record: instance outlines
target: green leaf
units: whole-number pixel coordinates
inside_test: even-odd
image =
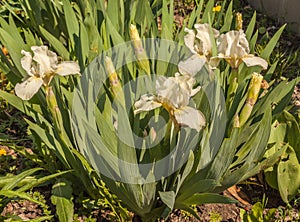
[[[181,175],[180,180],[178,183],[178,188],[176,189],[179,189],[182,184],[187,177],[190,173],[193,167],[194,163],[194,154],[191,150],[189,156],[189,157],[187,162],[184,168],[184,170]]]
[[[262,52],[260,56],[265,59],[268,59],[270,55],[275,47],[284,29],[286,25],[283,25],[274,35],[270,41],[268,43]]]
[[[245,33],[247,40],[250,41],[253,34],[254,28],[255,28],[256,20],[256,10],[253,14],[253,15],[250,22],[247,27],[247,29]]]
[[[130,165],[127,164],[123,166],[119,165],[122,177],[135,176],[137,180],[139,180],[141,176],[139,172],[138,166],[137,163],[138,163],[134,144],[133,134],[126,109],[123,107],[121,103],[118,103],[118,130],[117,128],[118,136],[118,155],[119,159],[126,161],[128,163],[133,163]],[[129,168],[125,169],[127,165]]]
[[[58,177],[63,175],[74,171],[75,170],[67,170],[69,171],[65,171],[56,173],[46,176],[43,177],[38,179],[33,180],[30,182],[19,188],[17,191],[22,191],[20,192],[25,191],[31,189],[34,187],[36,187],[44,183],[45,183],[45,182]]]
[[[175,202],[175,198],[176,196],[174,192],[175,191],[169,191],[163,192],[159,191],[159,194],[163,203],[167,205],[169,209],[170,208],[172,210],[173,210]]]
[[[185,183],[182,186],[178,192],[176,199],[176,203],[181,203],[185,201],[187,199],[194,194],[198,193],[202,193],[211,191],[215,189],[219,184],[216,180],[208,179],[202,179],[201,176],[199,179],[199,175],[200,176],[202,175],[198,173],[191,176],[191,178]]]
[[[252,112],[255,116],[259,116],[259,115],[264,113],[266,108],[270,107],[272,104],[277,105],[275,110],[273,110],[273,115],[276,114],[281,113],[284,109],[289,101],[293,92],[295,84],[299,81],[300,77],[295,79],[289,82],[287,81],[283,81],[278,84],[263,97],[258,101],[254,107]]]
[[[249,43],[250,52],[253,52],[255,48],[258,37],[258,30],[256,30],[255,34],[254,34]]]
[[[205,11],[204,9],[203,15],[201,21],[201,23],[209,23],[209,19],[211,21],[213,20],[212,17],[213,10],[212,10],[214,6],[215,1],[213,0],[211,0],[207,2],[205,6]],[[212,25],[211,23],[210,25]]]
[[[168,7],[169,1],[165,0],[163,0],[162,15],[162,22],[161,27],[162,25],[162,30],[161,37],[164,39],[173,40],[173,22],[174,18],[173,14],[173,0],[170,1],[170,5],[168,10]]]
[[[193,25],[198,21],[201,14],[201,12],[203,8],[203,4],[204,0],[200,0],[200,1],[197,5],[193,10],[191,14],[190,15],[188,23],[188,28],[191,28],[189,29],[193,28]]]
[[[14,95],[2,90],[0,90],[0,97],[4,99],[10,104],[19,110],[24,113],[26,113],[27,109],[26,104],[25,106],[26,102],[25,102],[20,98]]]
[[[123,37],[122,37],[113,25],[110,19],[107,16],[105,25],[107,32],[108,35],[112,40],[113,45],[117,45],[123,43],[124,41]]]
[[[85,25],[81,22],[80,23],[80,50],[78,50],[79,54],[78,57],[80,62],[80,66],[83,68],[86,62],[87,57],[88,59],[89,49],[90,49],[89,36],[86,29]],[[90,36],[91,39],[93,37],[91,36]]]
[[[79,37],[79,27],[78,20],[75,13],[69,0],[62,0],[65,17],[66,25],[67,25],[68,35],[71,41],[73,48],[75,48],[75,44],[76,44],[75,40]]]
[[[280,123],[281,126],[283,123],[286,127],[286,133],[284,134],[286,138],[280,142],[287,142],[294,149],[299,162],[300,162],[300,145],[299,147],[300,141],[300,122],[298,123],[296,119],[292,114],[285,110],[284,110],[278,119]]]
[[[229,204],[236,203],[237,201],[233,199],[217,194],[211,193],[198,193],[193,195],[184,201],[184,204],[188,205],[192,205],[197,204],[197,205],[209,203],[218,203]],[[175,203],[175,207],[177,206]]]
[[[207,178],[215,179],[217,182],[222,177],[224,172],[229,168],[230,164],[231,164],[235,154],[238,141],[239,131],[239,129],[233,129],[233,131],[231,134],[230,138],[225,138],[218,152],[213,161],[207,174]],[[224,157],[225,156],[228,158],[224,159]]]
[[[73,192],[70,181],[65,180],[58,180],[56,184],[53,185],[52,192],[51,201],[56,207],[56,213],[58,216],[60,222],[71,222],[73,221],[74,209],[74,205],[72,201],[73,198],[72,193]]]
[[[26,193],[25,192],[21,192],[9,190],[0,190],[0,196],[5,196],[9,198],[19,197],[20,198],[25,199],[38,204],[42,206],[43,207],[48,208],[48,206],[42,202],[41,202],[37,200],[36,200]]]
[[[39,26],[39,28],[41,32],[44,37],[51,45],[59,55],[63,57],[64,59],[68,59],[70,58],[70,54],[61,41],[54,36],[49,32],[41,26]]]
[[[99,46],[99,32],[97,31],[97,27],[91,13],[87,13],[83,23],[81,21],[80,24],[80,31],[81,51],[82,55],[79,55],[84,59],[83,63],[84,65],[85,59],[88,55],[90,61],[96,57],[100,51]]]
[[[35,219],[28,220],[28,222],[37,222],[48,221],[52,221],[50,220],[54,217],[52,216],[42,216],[40,217],[39,217]]]
[[[114,0],[116,1],[108,1],[107,4],[106,8],[106,12],[110,19],[112,25],[119,31],[118,27],[119,27],[120,23],[119,25],[119,15],[120,17],[119,11],[120,5],[118,4],[120,4],[118,0]]]
[[[23,41],[16,41],[9,31],[7,31],[2,28],[0,28],[0,38],[1,44],[3,44],[7,49],[10,55],[10,56],[14,63],[19,73],[14,73],[15,76],[19,78],[22,76],[24,77],[28,75],[27,74],[21,65],[21,59],[23,56],[21,53],[22,49],[23,50],[29,51],[28,47],[26,47]]]
[[[10,183],[5,185],[2,189],[5,190],[11,190],[15,188],[15,187],[19,185],[19,184],[22,180],[38,171],[43,170],[42,168],[32,168],[34,169],[30,169],[19,174],[15,176],[14,175],[14,180]]]
[[[300,187],[300,165],[297,158],[295,151],[290,147],[288,147],[285,155],[281,160],[278,165],[278,186],[280,194],[283,200],[287,203],[296,195],[298,194],[298,190]]]
[[[220,30],[220,34],[221,33],[229,31],[232,23],[233,17],[232,9],[233,1],[230,1],[230,3],[227,9],[224,20],[224,24]]]

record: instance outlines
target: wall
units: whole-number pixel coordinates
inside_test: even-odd
[[[269,16],[273,17],[273,18],[281,23],[288,23],[290,27],[293,31],[300,36],[300,0],[248,0],[249,4],[251,5],[257,10],[264,13]]]

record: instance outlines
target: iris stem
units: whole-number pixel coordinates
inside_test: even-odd
[[[229,86],[227,94],[226,103],[226,107],[228,111],[231,106],[236,93],[236,91],[238,87],[238,68],[232,68],[231,75],[230,73],[229,80]]]

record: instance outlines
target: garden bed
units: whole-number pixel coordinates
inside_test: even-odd
[[[241,221],[240,213],[243,211],[250,213],[253,206],[255,206],[254,216],[258,217],[265,215],[269,212],[274,211],[273,221],[294,221],[299,220],[300,200],[299,194],[293,201],[289,207],[283,202],[278,191],[271,188],[267,184],[263,175],[259,174],[239,184],[231,192],[225,191],[221,194],[238,200],[238,204],[206,204],[194,206],[194,207],[202,221]],[[29,160],[22,155],[18,154],[15,150],[28,154],[33,154],[32,150],[33,146],[31,138],[27,133],[27,125],[23,118],[30,118],[23,115],[3,102],[1,108],[3,111],[0,120],[1,127],[0,136],[2,142],[1,147],[6,153],[5,157],[0,155],[0,164],[1,174],[11,173],[12,174],[18,174],[24,171],[37,166],[37,164]],[[29,193],[34,199],[45,203],[47,207],[38,204],[27,200],[22,200],[17,198],[8,203],[4,207],[0,202],[0,207],[3,207],[2,216],[11,215],[19,216],[22,220],[35,219],[45,215],[50,217],[55,214],[55,207],[51,201],[52,183],[46,184],[45,186],[35,188]],[[299,57],[300,43],[300,38],[294,36],[292,32],[286,31],[283,35],[279,43],[275,48],[270,58],[273,62],[279,59],[280,66],[276,71],[276,77],[273,81],[278,81],[286,79],[293,79],[299,75],[299,69],[300,61]],[[85,192],[77,193],[75,191],[74,197],[75,221],[111,221],[115,220],[112,210],[108,206],[103,203],[97,203],[89,198]],[[260,45],[264,45],[279,28],[279,24],[262,14],[258,13],[256,27],[259,31],[259,41]],[[199,221],[194,217],[185,211],[179,210],[173,210],[167,219],[161,219],[158,221]],[[235,5],[235,10],[243,13],[245,25],[249,23],[253,13],[253,9],[244,1],[241,1]],[[184,20],[185,13],[190,13],[193,7],[187,3],[181,6],[183,10],[176,8],[175,13],[176,23],[179,27]],[[295,89],[293,96],[293,103],[297,106],[294,108],[295,113],[299,112],[300,104],[300,87],[298,83]],[[139,216],[129,213],[133,221],[140,221]],[[263,207],[259,208],[259,202]],[[54,217],[53,221],[59,221]],[[6,83],[1,86],[5,88]]]

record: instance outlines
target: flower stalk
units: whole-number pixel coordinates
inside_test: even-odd
[[[227,96],[226,101],[226,105],[228,111],[232,103],[238,87],[238,69],[236,68],[232,68],[231,75],[230,73],[229,80],[229,84]]]
[[[55,127],[56,130],[57,128],[58,134],[62,142],[68,147],[72,147],[72,144],[66,131],[65,132],[63,117],[61,112],[57,103],[56,97],[53,91],[51,86],[45,86],[46,98],[46,102],[49,110],[52,116]]]
[[[56,127],[59,131],[59,133],[61,133],[63,129],[63,120],[62,115],[58,106],[56,98],[51,86],[45,86],[46,96],[46,101],[50,112],[53,118],[53,120],[55,124],[57,127]]]
[[[124,108],[125,106],[125,99],[121,84],[119,80],[118,76],[115,70],[115,68],[112,61],[110,57],[106,56],[105,61],[105,66],[108,76],[111,91],[115,99],[123,105]]]
[[[261,74],[257,73],[253,73],[252,76],[248,90],[248,93],[246,101],[243,107],[239,118],[240,126],[244,125],[250,116],[254,106],[257,100],[261,87],[262,81],[263,81],[263,77]]]
[[[135,25],[131,24],[130,27],[130,37],[134,48],[138,66],[149,75],[150,75],[150,66],[147,54],[143,47],[142,42],[137,29]]]

